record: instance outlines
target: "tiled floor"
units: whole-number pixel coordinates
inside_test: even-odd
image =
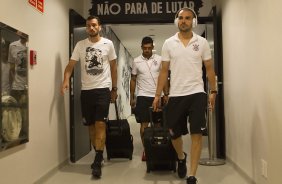
[[[83,158],[74,164],[68,164],[44,181],[39,182],[46,184],[88,184],[92,183],[103,184],[186,184],[185,180],[177,178],[177,173],[166,171],[152,172],[146,174],[146,163],[141,161],[142,145],[139,136],[139,125],[134,122],[135,120],[132,115],[129,119],[131,131],[134,137],[134,149],[133,158],[131,161],[126,159],[111,159],[110,161],[106,161],[102,170],[102,178],[97,180],[91,177],[91,172],[90,165],[93,161],[94,153],[91,152]],[[249,184],[245,179],[236,172],[230,163],[226,163],[225,165],[217,166],[199,166],[197,176],[200,184]],[[205,142],[202,154],[202,158],[207,158],[208,153],[207,144],[207,139],[205,136]],[[185,150],[189,153],[188,150],[190,142],[189,136],[186,136],[184,140],[184,144],[187,145]]]

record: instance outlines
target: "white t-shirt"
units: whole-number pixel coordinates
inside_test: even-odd
[[[132,67],[132,72],[130,72],[134,75],[137,75],[137,80],[136,78],[137,84],[137,96],[142,96],[153,97],[155,96],[157,81],[158,83],[158,77],[161,67],[161,56],[157,55],[158,54],[154,54],[148,59],[146,58],[141,55],[137,57],[133,60]]]
[[[81,65],[81,74],[82,90],[87,90],[99,88],[110,88],[112,84],[111,75],[110,65],[109,61],[113,60],[117,58],[112,41],[108,39],[102,37],[99,41],[95,43],[90,42],[88,38],[80,41],[77,43],[72,54],[71,59],[76,61],[80,61]]]
[[[209,45],[206,39],[198,35],[193,32],[193,36],[186,48],[180,40],[177,33],[173,36],[167,39],[164,44],[162,50],[162,61],[170,62],[171,77],[170,78],[170,96],[183,96],[201,92],[205,92],[204,87],[202,76],[202,69],[203,61],[211,59],[211,53]]]
[[[9,47],[9,51],[8,62],[11,63],[15,64],[15,74],[14,79],[12,83],[12,89],[15,90],[24,90],[26,89],[27,81],[27,46],[21,43],[19,39],[18,41],[12,42]]]

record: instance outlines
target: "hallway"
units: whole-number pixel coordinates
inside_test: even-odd
[[[126,159],[112,159],[109,161],[105,161],[102,171],[102,178],[98,180],[92,178],[90,166],[93,160],[94,152],[91,152],[83,158],[74,164],[71,163],[67,164],[52,174],[36,183],[39,184],[89,184],[93,183],[102,184],[110,184],[108,183],[118,184],[186,184],[185,180],[180,179],[177,177],[177,173],[166,171],[146,173],[146,163],[141,161],[141,156],[142,148],[139,136],[139,126],[135,121],[134,116],[130,116],[128,119],[134,139],[134,148],[133,159],[130,161]],[[229,162],[221,166],[199,166],[198,171],[198,176],[199,184],[249,184],[233,167]],[[207,144],[207,136],[204,139],[204,148],[202,152],[202,158],[207,158],[208,153]],[[187,135],[184,140],[185,145],[189,144],[190,139]],[[185,151],[189,153],[186,145]],[[106,157],[105,152],[103,157]]]

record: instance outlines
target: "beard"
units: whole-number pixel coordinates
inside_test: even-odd
[[[187,26],[188,25],[181,24],[179,27],[179,31],[184,32],[189,32],[193,29],[191,27]]]
[[[92,32],[94,33],[89,33],[89,36],[92,37],[96,37],[98,34],[98,32]]]

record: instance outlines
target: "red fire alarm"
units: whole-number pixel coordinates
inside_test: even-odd
[[[37,64],[37,52],[33,50],[30,50],[30,65],[34,65]]]

